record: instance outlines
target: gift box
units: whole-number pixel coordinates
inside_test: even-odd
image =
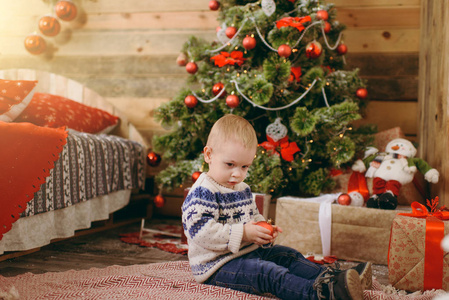
[[[407,210],[382,210],[363,207],[345,206],[331,203],[338,198],[338,193],[327,197],[306,198],[282,197],[277,199],[275,223],[284,230],[276,239],[277,244],[288,246],[296,249],[305,255],[310,254],[334,255],[339,259],[362,261],[370,261],[374,263],[386,265],[388,261],[388,252],[391,224],[398,212],[407,212]]]
[[[392,224],[388,266],[389,272],[389,281],[395,288],[411,292],[428,290],[433,289],[440,289],[449,290],[449,259],[448,252],[444,252],[441,248],[441,241],[445,235],[449,233],[449,221],[441,220],[430,214],[424,217],[421,212],[419,217],[407,216],[399,215],[395,217]],[[424,206],[423,211],[427,212]]]

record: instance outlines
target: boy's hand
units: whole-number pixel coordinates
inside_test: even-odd
[[[258,245],[264,245],[273,242],[275,238],[278,234],[277,230],[281,229],[277,226],[275,232],[272,237],[269,233],[271,231],[266,228],[257,225],[256,226],[254,221],[245,224],[244,227],[243,237],[242,240],[246,242],[250,242],[254,243]],[[279,231],[282,232],[282,229]]]

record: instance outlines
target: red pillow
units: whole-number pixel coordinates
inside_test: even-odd
[[[0,79],[0,121],[9,122],[13,121],[27,106],[32,98],[34,94],[34,89],[38,81],[16,80],[6,80]]]
[[[83,132],[92,133],[108,133],[118,124],[119,118],[100,109],[94,108],[67,98],[49,94],[39,93],[35,93],[31,101],[25,110],[16,118],[15,122],[29,122],[39,126],[55,128],[66,126],[71,129]]]

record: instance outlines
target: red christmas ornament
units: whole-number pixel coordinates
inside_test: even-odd
[[[367,89],[363,88],[358,88],[356,92],[356,96],[360,99],[365,99],[367,97],[368,93]]]
[[[43,53],[47,49],[46,40],[39,35],[33,34],[28,36],[27,36],[24,41],[24,45],[27,51],[31,53],[31,54],[38,55]]]
[[[227,27],[225,31],[226,36],[231,39],[232,38],[233,38],[237,31],[237,29],[236,28],[231,26],[232,27]]]
[[[194,108],[198,103],[198,101],[196,97],[192,95],[188,95],[185,99],[184,101],[185,105],[189,108]]]
[[[176,61],[176,63],[180,66],[186,66],[187,62],[187,58],[185,54],[184,53],[180,53],[177,58]]]
[[[154,152],[150,152],[147,156],[146,161],[147,159],[147,164],[153,167],[154,167],[158,166],[161,162],[161,156],[158,154]]]
[[[322,47],[320,43],[316,41],[311,41],[313,42],[308,43],[305,50],[306,54],[307,57],[313,59],[318,58],[322,53]]]
[[[339,55],[343,55],[347,53],[347,49],[348,50],[346,45],[344,44],[340,44],[337,48],[337,52]]]
[[[325,33],[329,33],[331,29],[331,24],[328,22],[324,22],[323,28]]]
[[[164,197],[163,196],[159,194],[154,197],[154,203],[156,207],[160,208],[164,206],[166,201]]]
[[[324,20],[324,21],[328,20],[328,16],[329,16],[327,11],[325,10],[321,10],[317,11],[317,12],[316,16],[318,20]]]
[[[209,6],[210,10],[215,11],[219,9],[220,5],[220,3],[218,1],[214,0],[210,0],[209,2]]]
[[[38,25],[39,29],[41,33],[47,36],[56,36],[60,31],[61,27],[59,22],[55,17],[51,16],[44,16],[39,20]]]
[[[268,220],[268,222],[266,221],[260,221],[255,223],[255,225],[257,225],[265,228],[269,230],[270,230],[270,231],[269,235],[270,234],[272,237],[274,233],[275,231],[275,230],[271,223],[271,220]]]
[[[256,44],[256,40],[255,38],[250,36],[246,36],[243,40],[242,43],[243,47],[247,50],[251,50],[251,49],[255,48]]]
[[[197,72],[198,68],[197,64],[194,62],[190,62],[186,64],[186,71],[191,74],[195,74]]]
[[[288,45],[284,44],[278,47],[278,54],[282,57],[288,58],[291,54],[292,53],[292,49]]]
[[[223,90],[224,86],[224,84],[220,82],[217,82],[219,83],[214,84],[212,90],[213,94],[216,96]],[[224,98],[226,95],[227,94],[225,90],[220,97],[220,98]]]
[[[351,204],[351,199],[349,195],[345,193],[344,193],[340,195],[337,200],[340,205],[345,205],[347,206]]]
[[[232,95],[227,96],[226,101],[226,105],[227,103],[228,107],[233,108],[237,107],[239,105],[240,101],[238,96],[232,94]]]
[[[71,1],[61,0],[55,6],[55,12],[56,14],[61,20],[66,21],[70,21],[76,18],[77,14],[77,9],[76,5],[72,2]]]
[[[193,173],[192,176],[192,181],[195,182],[196,182],[196,181],[199,177],[201,174],[201,172],[197,171]]]

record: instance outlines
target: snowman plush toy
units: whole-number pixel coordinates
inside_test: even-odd
[[[418,169],[424,175],[424,179],[432,183],[437,183],[439,179],[439,172],[422,159],[415,157],[417,151],[411,142],[405,139],[399,138],[393,140],[388,143],[383,154],[377,151],[367,156],[362,160],[357,160],[352,167],[353,171],[365,173],[365,177],[369,178],[373,177],[373,185],[372,194],[366,203],[367,207],[394,210],[397,206],[397,197],[402,185],[412,182],[415,173]]]

